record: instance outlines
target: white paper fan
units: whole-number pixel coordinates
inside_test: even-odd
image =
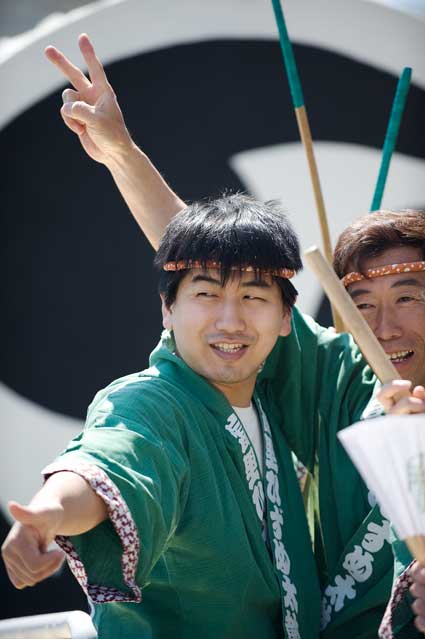
[[[406,541],[412,553],[421,563],[425,563],[425,415],[389,416],[359,422],[341,431],[338,436],[367,485],[375,495],[379,504],[386,516],[390,519],[399,538]]]
[[[81,611],[66,612],[46,614],[24,617],[9,619],[0,621],[0,637],[3,639],[96,639],[97,633],[89,615]]]

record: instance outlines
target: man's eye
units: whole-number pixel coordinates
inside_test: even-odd
[[[250,300],[265,301],[265,299],[261,297],[252,295],[246,295],[245,294],[244,299]]]
[[[201,291],[196,294],[196,297],[216,297],[216,294],[209,292],[205,291]]]
[[[370,310],[374,306],[368,303],[358,303],[357,306],[358,309],[361,310]]]
[[[412,296],[406,295],[405,296],[401,296],[397,301],[403,303],[407,303],[415,300],[416,298]]]

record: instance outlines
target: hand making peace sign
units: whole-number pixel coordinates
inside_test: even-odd
[[[45,51],[47,58],[55,64],[72,85],[74,89],[65,89],[62,94],[63,102],[61,113],[65,123],[73,132],[77,134],[84,149],[91,158],[99,162],[106,164],[131,146],[132,142],[129,134],[126,128],[122,113],[113,90],[107,79],[104,69],[97,57],[92,44],[86,34],[82,34],[79,38],[79,47],[87,65],[89,78],[61,52],[53,46],[48,46]]]
[[[153,247],[156,248],[167,224],[175,213],[185,208],[185,204],[169,187],[144,153],[132,140],[126,128],[122,113],[113,90],[107,79],[103,66],[96,56],[93,46],[86,34],[79,36],[79,46],[88,68],[88,77],[61,52],[53,46],[47,47],[45,51],[47,58],[58,67],[74,88],[64,90],[62,95],[63,103],[61,114],[66,125],[77,135],[84,149],[92,159],[106,165],[131,212]]]

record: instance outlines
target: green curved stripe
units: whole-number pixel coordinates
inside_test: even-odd
[[[401,121],[404,110],[411,79],[412,71],[411,67],[405,67],[400,77],[397,88],[388,125],[382,153],[382,159],[374,194],[370,211],[374,211],[380,208],[384,191],[391,159],[398,137]]]
[[[272,0],[272,2],[279,34],[280,43],[289,84],[294,107],[297,108],[304,105],[304,100],[299,76],[293,51],[292,45],[289,38],[281,5],[279,0]]]

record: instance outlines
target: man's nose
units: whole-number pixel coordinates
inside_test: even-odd
[[[389,341],[401,337],[402,333],[402,323],[398,318],[395,310],[387,307],[381,307],[376,314],[372,327],[373,331],[378,339],[384,341]]]
[[[243,309],[241,308],[241,304],[237,301],[225,300],[220,306],[215,324],[217,330],[224,332],[231,333],[242,332],[246,330],[246,323],[244,317]]]

